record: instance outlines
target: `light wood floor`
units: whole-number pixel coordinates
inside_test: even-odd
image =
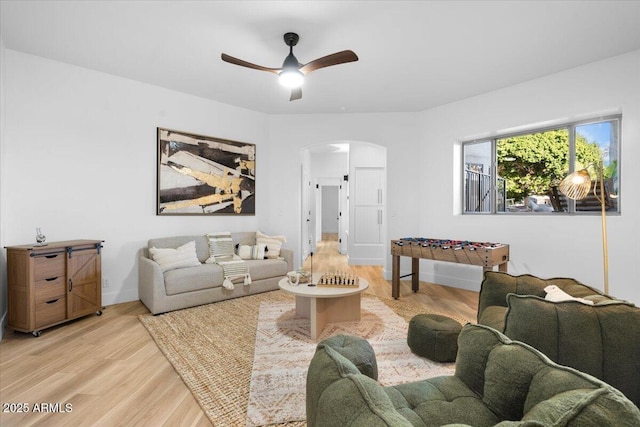
[[[0,418],[0,426],[210,426],[210,423],[187,388],[138,320],[137,315],[149,312],[139,300],[106,307],[102,316],[89,316],[60,326],[45,330],[39,338],[7,330],[0,345],[0,401],[3,406]],[[422,283],[419,293],[412,293],[409,282],[402,281],[400,301],[410,301],[444,313],[474,320],[477,307],[477,293],[438,285]],[[382,279],[382,268],[375,266],[347,266],[345,257],[338,253],[337,237],[330,235],[319,244],[313,258],[314,271],[350,270],[366,278],[370,284],[370,292],[382,297],[391,298],[390,283]],[[57,413],[33,412],[35,404],[71,404],[71,412]],[[30,413],[7,413],[5,403],[29,404]],[[222,419],[220,425],[226,425]]]

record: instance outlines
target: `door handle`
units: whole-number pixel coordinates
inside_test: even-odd
[[[72,279],[69,279],[69,286],[68,291],[71,292],[72,292],[73,284]]]

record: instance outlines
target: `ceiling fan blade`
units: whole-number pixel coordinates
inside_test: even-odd
[[[335,65],[351,62],[358,61],[358,57],[353,51],[349,50],[345,50],[316,59],[302,66],[300,69],[301,73],[307,74],[318,69]]]
[[[293,100],[301,99],[302,95],[302,88],[300,87],[296,88],[293,88],[291,92],[290,101],[295,101]]]
[[[258,65],[236,58],[226,54],[222,52],[221,59],[226,62],[236,65],[258,70],[270,72],[277,74],[282,70],[279,68],[271,68]]]

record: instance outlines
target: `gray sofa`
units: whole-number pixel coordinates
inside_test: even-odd
[[[222,268],[216,264],[203,264],[209,256],[209,243],[206,235],[187,235],[153,239],[149,240],[147,248],[143,248],[139,251],[138,282],[139,298],[152,314],[157,314],[219,301],[278,289],[278,281],[293,269],[293,251],[282,247],[279,259],[245,260],[253,283],[244,286],[242,280],[234,281],[234,290],[229,290],[221,287],[224,279]],[[202,264],[197,266],[170,270],[163,273],[159,265],[149,257],[149,248],[176,248],[191,241],[195,241],[197,257]],[[256,232],[251,232],[232,233],[234,244],[256,245]]]

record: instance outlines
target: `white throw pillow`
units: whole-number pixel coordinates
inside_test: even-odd
[[[265,259],[265,255],[266,245],[264,244],[257,244],[253,246],[245,245],[239,245],[238,248],[238,253],[237,253],[240,258],[244,260],[251,259],[257,260],[258,259]]]
[[[160,265],[162,272],[174,269],[196,266],[200,265],[200,262],[197,257],[195,241],[191,241],[175,249],[171,248],[159,248],[153,247],[149,249],[149,251],[153,260]]]
[[[256,233],[256,242],[259,244],[265,244],[267,248],[266,257],[271,259],[274,258],[279,258],[282,244],[286,242],[286,238],[284,235],[272,236],[268,236],[258,230]]]

